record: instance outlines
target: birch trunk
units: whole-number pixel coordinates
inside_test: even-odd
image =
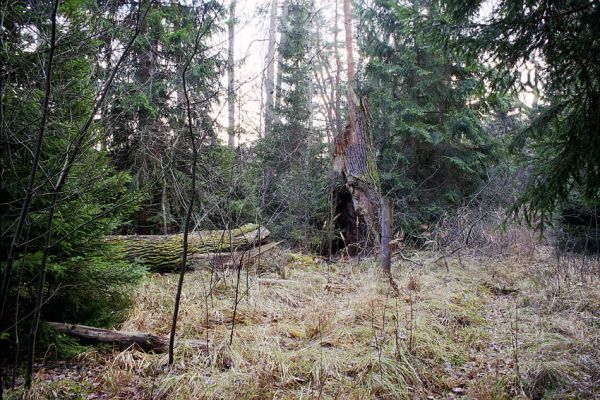
[[[273,119],[273,105],[274,83],[274,67],[275,45],[278,0],[271,0],[271,9],[268,44],[268,50],[265,62],[266,66],[265,91],[265,136],[267,136],[270,132]]]
[[[313,61],[314,63],[313,54],[313,32],[312,27],[314,19],[314,3],[315,2],[311,1],[309,14],[308,27],[307,60],[308,67],[307,70],[307,99],[308,121],[308,129],[311,133],[313,129]]]
[[[279,108],[281,104],[282,92],[281,94],[282,77],[283,54],[279,50],[277,60],[277,69],[275,91],[275,108]],[[287,39],[287,18],[289,6],[289,0],[284,0],[282,7],[282,13],[280,19],[280,40],[278,48],[280,49],[284,47],[286,43]]]

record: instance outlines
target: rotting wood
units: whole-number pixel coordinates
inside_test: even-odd
[[[165,337],[143,333],[119,331],[82,325],[53,322],[45,322],[46,325],[59,332],[76,337],[90,343],[110,343],[120,348],[126,348],[134,346],[144,351],[150,352],[163,353],[168,350],[168,339]],[[208,351],[208,346],[205,342],[197,340],[186,340],[181,342],[183,344],[205,352]]]
[[[342,230],[347,248],[351,247],[352,253],[357,253],[369,246],[379,243],[379,219],[380,183],[372,145],[369,134],[367,105],[360,101],[353,90],[355,74],[355,68],[353,56],[352,27],[350,1],[344,0],[344,22],[346,37],[346,44],[348,83],[347,95],[348,99],[348,124],[345,130],[335,137],[333,153],[333,170],[342,176],[346,189],[350,196],[338,196],[338,209],[347,215],[340,218],[339,224],[345,221],[344,226],[339,226]]]
[[[123,244],[125,248],[125,258],[139,262],[153,272],[170,272],[175,270],[180,266],[183,243],[183,234],[173,235],[143,235],[121,236],[109,236],[105,238],[109,243]],[[251,248],[263,242],[271,235],[267,228],[254,224],[246,224],[239,228],[233,229],[230,236],[229,232],[220,230],[212,231],[202,231],[191,233],[188,238],[188,251],[190,255],[214,253],[223,253],[231,250],[236,251]]]

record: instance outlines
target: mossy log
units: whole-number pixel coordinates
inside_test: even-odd
[[[208,266],[218,269],[224,269],[237,267],[241,265],[241,267],[247,267],[255,264],[258,258],[273,250],[282,243],[281,241],[270,243],[259,245],[251,249],[228,252],[194,254],[189,255],[190,265],[191,269]]]
[[[130,260],[139,262],[153,272],[172,272],[180,267],[183,239],[182,233],[172,235],[142,235],[120,236],[110,236],[105,239],[111,243],[124,245],[125,257]],[[270,234],[269,230],[262,226],[254,224],[247,224],[232,230],[201,231],[190,233],[188,237],[188,255],[198,254],[221,253],[252,248],[265,241]]]
[[[168,338],[144,333],[118,331],[82,325],[51,322],[45,322],[49,327],[59,332],[82,339],[82,341],[94,344],[101,343],[109,343],[123,349],[128,347],[135,346],[144,351],[149,351],[159,353],[165,353],[168,349]],[[204,342],[197,340],[187,340],[182,343],[203,351],[208,351],[208,345]]]

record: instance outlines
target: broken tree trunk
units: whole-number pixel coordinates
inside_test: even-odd
[[[344,0],[344,21],[346,37],[346,48],[348,67],[348,113],[349,123],[345,130],[334,139],[333,164],[333,169],[343,177],[346,188],[350,196],[339,196],[340,203],[344,202],[347,204],[338,204],[338,209],[342,213],[340,221],[347,221],[343,227],[345,244],[355,252],[361,249],[379,242],[379,214],[380,192],[379,177],[368,129],[366,106],[359,100],[353,90],[355,69],[353,54],[350,0]],[[351,205],[348,201],[350,197]]]
[[[349,221],[348,227],[352,227],[353,232],[347,232],[346,240],[349,245],[353,243],[361,247],[379,242],[379,208],[380,200],[379,177],[376,164],[368,134],[365,109],[360,103],[353,92],[351,92],[351,100],[348,105],[355,117],[348,125],[342,134],[336,137],[334,142],[333,165],[334,171],[340,174],[344,178],[345,187],[350,195],[351,203],[344,207],[338,205],[338,209],[345,210],[349,208],[353,209],[348,218],[358,218],[358,221]]]
[[[136,346],[145,351],[151,351],[161,353],[168,351],[168,341],[165,337],[142,333],[118,331],[82,325],[51,322],[45,322],[48,326],[57,331],[83,340],[83,341],[95,344],[100,343],[109,343],[121,348],[127,348],[131,346]],[[182,343],[204,351],[208,351],[208,346],[205,342],[194,340],[189,340]]]
[[[170,272],[176,270],[180,265],[183,246],[183,235],[144,235],[122,236],[110,236],[106,238],[109,243],[123,244],[125,248],[125,257],[130,260],[139,262],[153,272]],[[190,233],[188,239],[188,251],[190,255],[199,254],[218,253],[252,248],[263,242],[270,234],[269,230],[264,227],[254,224],[248,224],[239,228],[231,230],[231,237],[228,231],[203,231]]]

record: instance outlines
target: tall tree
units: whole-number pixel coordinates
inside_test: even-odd
[[[600,201],[600,79],[600,5],[599,1],[575,0],[551,2],[535,0],[524,3],[518,0],[504,0],[494,3],[494,11],[481,20],[483,1],[467,2],[447,0],[442,3],[450,11],[445,18],[427,19],[428,25],[434,33],[442,32],[445,39],[458,53],[473,57],[483,56],[495,65],[487,80],[491,88],[499,92],[529,90],[538,85],[531,80],[532,74],[522,80],[522,72],[529,65],[536,65],[541,88],[538,113],[525,130],[515,137],[514,147],[523,149],[531,174],[526,190],[518,200],[513,210],[516,216],[522,216],[530,222],[547,222],[556,208],[568,201],[573,192],[580,191],[583,202],[589,205],[598,205]]]
[[[140,37],[135,43],[134,50],[135,57],[117,81],[109,101],[109,107],[103,119],[106,129],[108,149],[115,165],[121,171],[131,171],[133,178],[132,186],[146,191],[148,195],[142,207],[133,218],[132,224],[123,229],[140,233],[156,233],[181,229],[183,216],[186,210],[186,202],[181,194],[189,184],[191,172],[188,164],[180,161],[189,159],[191,146],[186,130],[186,119],[181,79],[181,75],[177,69],[186,62],[188,49],[193,48],[195,19],[212,14],[215,9],[223,11],[218,3],[210,1],[198,6],[191,6],[181,2],[154,3]],[[207,17],[202,28],[203,32],[197,56],[188,75],[189,91],[197,105],[194,110],[195,124],[200,124],[210,130],[212,125],[209,111],[218,98],[220,87],[220,77],[226,64],[220,55],[210,51],[210,38],[220,27],[218,23]],[[114,40],[118,42],[122,39],[118,37]]]
[[[6,315],[13,313],[15,329],[8,338],[15,341],[15,347],[7,345],[7,337],[2,335],[1,348],[18,351],[17,339],[21,331],[21,322],[30,318],[27,373],[25,381],[30,384],[39,323],[42,316],[78,322],[116,323],[122,315],[124,289],[141,277],[141,270],[110,258],[108,247],[101,238],[115,228],[123,214],[131,212],[136,199],[127,190],[128,174],[116,172],[109,167],[105,153],[97,150],[102,134],[101,126],[96,119],[117,73],[125,60],[146,14],[138,7],[127,7],[134,16],[132,25],[120,17],[119,23],[130,28],[129,40],[122,43],[119,54],[108,75],[99,80],[94,74],[99,43],[88,39],[102,32],[104,10],[97,10],[94,3],[77,4],[54,2],[26,5],[12,3],[3,8],[4,26],[9,28],[1,34],[12,38],[3,49],[3,56],[11,67],[2,71],[8,85],[2,100],[3,125],[8,120],[12,124],[3,126],[2,165],[11,165],[3,173],[1,188],[3,202],[0,215],[1,225],[9,228],[2,232],[2,263],[4,267],[5,236],[15,236],[16,209],[22,210],[23,196],[28,171],[36,164],[45,175],[36,179],[26,220],[28,233],[21,239],[26,245],[17,246],[15,257],[18,274],[16,279],[9,276],[6,288]],[[38,157],[29,154],[36,142],[30,132],[32,121],[41,121],[46,112],[46,126]],[[1,318],[0,329],[5,331],[9,319]],[[48,84],[52,89],[50,98],[45,100]],[[47,55],[52,55],[57,60],[47,64]],[[33,27],[37,28],[31,37],[28,33]]]
[[[260,142],[257,147],[260,163],[257,168],[271,173],[265,175],[264,212],[272,216],[273,233],[294,243],[305,246],[320,246],[320,237],[317,233],[322,225],[326,205],[325,200],[325,164],[321,132],[310,128],[309,82],[310,60],[308,49],[310,30],[310,0],[288,0],[288,8],[284,46],[280,46],[281,63],[279,65],[282,83],[278,95],[278,105],[274,111],[275,116],[270,135]]]
[[[279,50],[277,58],[277,68],[275,88],[275,108],[281,107],[281,89],[283,73],[283,53]],[[287,26],[287,18],[289,6],[289,0],[283,0],[282,10],[280,18],[279,29],[280,33],[279,48],[284,48],[286,45],[287,35],[288,31]]]
[[[235,83],[234,72],[234,50],[235,28],[235,22],[236,0],[231,0],[229,10],[228,33],[228,59],[227,63],[228,85],[227,93],[228,109],[228,145],[231,149],[235,147],[235,91],[234,85]]]
[[[474,63],[468,63],[461,57],[450,57],[440,48],[433,37],[414,24],[414,15],[426,14],[434,17],[443,12],[434,1],[415,0],[401,4],[385,1],[375,1],[360,10],[362,24],[360,50],[366,60],[360,91],[368,98],[372,120],[371,126],[383,191],[394,199],[403,217],[398,219],[407,234],[422,225],[434,222],[447,210],[458,205],[465,197],[474,193],[485,174],[492,148],[492,142],[481,125],[480,118],[486,112],[483,101],[473,101],[483,90],[479,80],[484,70]]]
[[[273,106],[275,67],[275,42],[277,27],[277,16],[278,0],[272,0],[271,5],[268,44],[268,49],[265,61],[265,136],[267,136],[270,132],[273,119]]]
[[[336,137],[333,158],[334,170],[342,175],[351,203],[347,197],[340,196],[341,200],[338,207],[344,216],[338,222],[343,225],[347,236],[345,239],[346,243],[361,245],[378,242],[379,233],[379,201],[380,195],[379,178],[370,138],[365,108],[354,92],[355,76],[355,67],[353,43],[352,18],[350,0],[344,0],[344,18],[348,84],[347,93],[348,118],[349,122],[342,134]]]
[[[34,143],[33,159],[25,192],[16,226],[8,252],[6,263],[2,271],[2,280],[0,288],[0,319],[2,319],[3,314],[8,291],[8,287],[13,267],[13,264],[21,238],[22,231],[26,221],[33,196],[35,180],[39,166],[47,119],[50,99],[54,56],[56,45],[56,22],[59,0],[55,0],[52,9],[50,17],[51,24],[48,57],[46,65],[44,89],[44,95],[41,106],[41,116],[39,124],[39,128]],[[1,72],[3,77],[5,73],[4,68]]]

